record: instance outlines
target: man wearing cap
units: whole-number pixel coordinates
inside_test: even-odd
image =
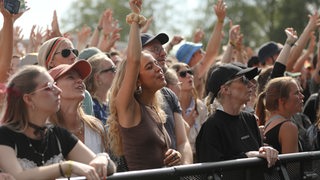
[[[172,148],[178,150],[182,155],[182,161],[181,159],[182,164],[189,164],[193,163],[193,157],[190,143],[189,143],[185,127],[185,123],[181,113],[182,112],[177,96],[168,88],[165,87],[160,90],[164,97],[165,103],[164,110],[167,116],[166,119],[165,127],[167,131],[170,136],[172,143]],[[155,36],[145,33],[141,34],[142,49],[150,51],[150,53],[158,62],[160,66],[164,72],[167,70],[167,66],[165,62],[167,54],[164,48],[163,49],[163,44],[168,43],[169,37],[164,33],[160,33]]]
[[[255,116],[251,113],[246,112],[242,110],[244,104],[249,101],[253,84],[249,81],[258,74],[258,70],[256,67],[243,69],[233,64],[227,64],[216,67],[209,76],[205,87],[210,91],[209,95],[211,104],[216,98],[216,101],[219,105],[215,112],[211,115],[203,125],[197,137],[196,144],[197,156],[200,162],[211,162],[227,160],[250,157],[259,157],[267,159],[269,167],[275,164],[279,153],[274,149],[270,147],[262,146],[262,143]],[[240,175],[238,179],[242,179]]]
[[[187,42],[181,46],[176,53],[176,57],[180,63],[181,62],[188,64],[192,68],[194,72],[194,83],[198,94],[202,99],[204,92],[204,80],[205,76],[211,65],[213,65],[216,57],[219,51],[220,46],[221,42],[223,24],[226,14],[226,4],[221,0],[214,6],[215,13],[217,17],[217,22],[214,27],[214,29],[209,40],[207,45],[206,52],[202,51],[203,44],[196,44],[191,42]]]

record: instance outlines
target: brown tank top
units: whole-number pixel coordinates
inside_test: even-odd
[[[137,126],[129,128],[124,128],[120,126],[120,131],[122,138],[123,148],[124,154],[129,170],[139,170],[156,168],[160,168],[164,166],[163,160],[164,162],[165,153],[168,149],[171,142],[168,134],[160,120],[160,118],[154,108],[140,104],[141,114],[141,122]]]

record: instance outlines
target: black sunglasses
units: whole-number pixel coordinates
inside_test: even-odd
[[[112,67],[105,69],[101,70],[100,73],[105,73],[110,71],[114,73],[118,70],[117,69],[116,66],[112,66]]]
[[[184,71],[180,71],[179,74],[180,77],[185,78],[187,74],[192,75],[193,75],[193,71],[191,70],[188,70]]]
[[[79,52],[77,49],[64,49],[62,50],[60,51],[62,52],[56,52],[55,54],[61,53],[61,55],[65,58],[69,57],[72,51],[73,54],[75,54],[75,56],[78,56]]]

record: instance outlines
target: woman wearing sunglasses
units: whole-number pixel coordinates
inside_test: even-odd
[[[190,128],[188,134],[188,138],[191,145],[194,156],[194,162],[196,162],[195,149],[195,141],[199,131],[202,125],[207,118],[207,109],[204,103],[199,99],[196,91],[194,85],[194,79],[193,72],[187,64],[183,63],[176,63],[169,67],[176,71],[178,78],[181,83],[181,88],[179,97],[179,101],[182,109],[182,114],[184,119],[188,124]]]
[[[93,106],[95,117],[96,117],[102,121],[105,126],[107,118],[107,117],[109,113],[109,105],[107,95],[107,93],[109,89],[114,78],[114,76],[116,72],[116,67],[113,61],[109,58],[103,53],[99,53],[86,60],[91,64],[92,68],[92,71],[90,75],[85,80],[85,84],[87,89],[90,93],[92,97],[93,102]]]
[[[256,76],[258,72],[257,68],[248,68],[244,69],[232,64],[226,64],[215,67],[208,77],[206,84],[206,88],[209,92],[208,101],[209,99],[211,105],[215,99],[219,105],[215,112],[207,120],[203,125],[196,140],[196,147],[198,160],[201,162],[211,162],[227,160],[250,157],[258,157],[265,158],[268,163],[268,167],[273,166],[277,160],[278,156],[278,151],[269,146],[262,146],[262,141],[258,127],[256,117],[251,113],[243,111],[243,105],[250,100],[250,98],[252,91],[252,84],[249,80]],[[240,171],[229,176],[235,175],[237,179],[244,179],[246,172]],[[261,179],[256,177],[255,179]]]
[[[77,49],[75,49],[73,44],[68,38],[62,37],[56,37],[51,39],[50,39],[43,43],[40,48],[39,50],[38,57],[38,63],[42,66],[49,70],[61,64],[72,64],[79,59],[77,58],[79,53]],[[82,106],[86,114],[90,115],[94,115],[93,110],[93,104],[92,99],[90,94],[86,89],[85,94],[85,98],[82,104]]]
[[[108,158],[107,154],[96,155],[72,134],[64,129],[47,123],[49,116],[59,111],[60,105],[61,89],[57,87],[54,81],[45,68],[37,66],[25,66],[12,75],[8,81],[6,89],[1,92],[6,92],[6,102],[3,115],[1,120],[0,135],[0,166],[1,170],[12,175],[17,179],[54,179],[60,177],[69,177],[73,175],[80,176],[84,176],[88,179],[96,179],[105,178],[107,174],[112,174],[114,170]]]
[[[140,37],[140,27],[145,23],[145,18],[140,15],[142,0],[130,0],[130,7],[133,13],[129,14],[126,19],[130,26],[130,31],[127,52],[127,60],[122,61],[119,66],[120,71],[117,72],[112,84],[110,91],[110,115],[107,121],[109,126],[108,135],[112,150],[116,155],[125,157],[129,170],[137,170],[159,168],[166,166],[172,166],[180,164],[181,160],[181,154],[177,151],[170,148],[171,140],[164,126],[165,119],[165,113],[162,109],[161,104],[163,102],[160,90],[166,85],[164,75],[161,68],[157,62],[148,51],[142,51],[142,47]]]

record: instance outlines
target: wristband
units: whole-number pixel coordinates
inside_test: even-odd
[[[65,175],[62,169],[61,162],[59,162],[59,171],[61,176],[64,177],[65,177]]]
[[[66,177],[69,178],[71,177],[73,168],[72,162],[74,161],[67,161],[68,167],[67,171],[65,173]]]

